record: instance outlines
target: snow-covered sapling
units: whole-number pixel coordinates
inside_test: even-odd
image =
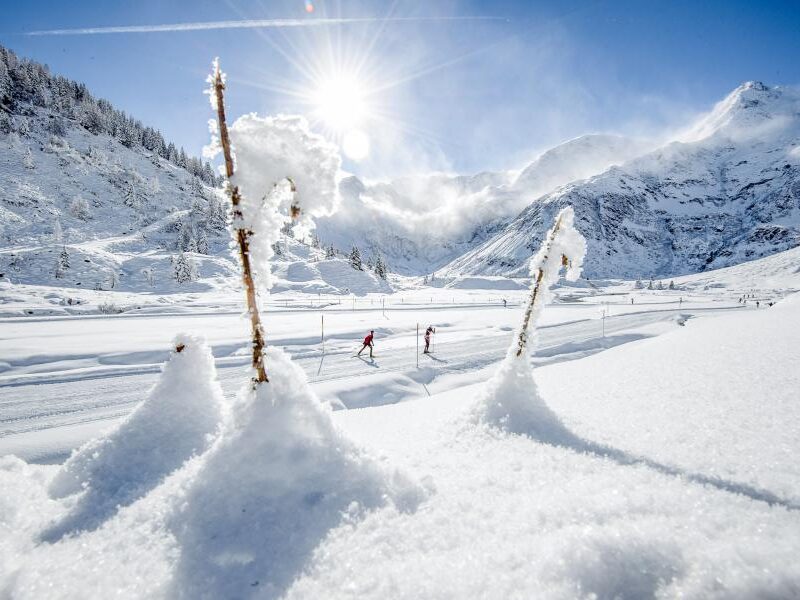
[[[281,229],[291,222],[297,238],[302,238],[312,229],[314,217],[332,214],[336,206],[336,177],[341,161],[337,148],[309,130],[308,122],[300,117],[261,118],[253,114],[240,117],[229,130],[226,120],[224,102],[225,78],[215,60],[213,73],[209,78],[211,103],[218,116],[212,140],[212,148],[205,151],[206,157],[221,149],[223,153],[228,184],[227,188],[233,208],[232,232],[239,251],[252,334],[252,360],[256,384],[268,381],[263,359],[265,336],[257,301],[257,286],[266,291],[272,286],[270,260],[274,254],[273,244],[280,241]],[[234,147],[236,152],[236,169],[234,173]]]
[[[532,279],[531,294],[519,329],[499,369],[488,383],[475,408],[474,414],[477,421],[501,427],[511,432],[532,435],[538,439],[556,442],[565,440],[569,434],[538,393],[528,352],[532,336],[550,292],[550,287],[558,280],[562,267],[566,267],[566,278],[574,282],[580,277],[586,246],[584,238],[574,227],[574,213],[572,207],[566,207],[557,215],[554,226],[548,233],[538,252],[531,260],[530,271]]]

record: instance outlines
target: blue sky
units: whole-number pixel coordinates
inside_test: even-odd
[[[519,167],[547,147],[584,133],[605,132],[650,136],[680,125],[711,106],[743,81],[755,79],[771,84],[800,85],[800,2],[615,0],[545,2],[525,1],[314,2],[310,15],[303,0],[251,1],[233,0],[157,2],[153,0],[31,1],[4,5],[0,42],[21,54],[49,64],[52,70],[86,83],[93,92],[159,129],[197,155],[207,139],[206,122],[212,115],[202,91],[210,59],[219,55],[229,78],[229,114],[285,112],[310,114],[318,129],[341,143],[345,131],[319,117],[320,91],[333,80],[360,89],[358,116],[352,124],[369,139],[370,152],[360,161],[347,160],[346,168],[371,178],[425,170],[475,171]],[[378,21],[311,27],[42,36],[27,36],[25,31],[251,19],[387,18],[430,18],[430,20]],[[497,20],[451,20],[461,16],[493,16]]]

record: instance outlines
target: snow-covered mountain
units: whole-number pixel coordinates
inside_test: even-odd
[[[345,255],[356,244],[365,260],[382,256],[392,272],[410,275],[524,275],[526,262],[560,206],[574,205],[578,226],[590,243],[585,274],[590,277],[676,276],[734,264],[800,245],[800,91],[748,82],[734,91],[702,119],[679,133],[672,142],[656,149],[646,141],[610,135],[585,135],[546,151],[520,171],[484,172],[473,175],[428,174],[375,183],[346,175],[339,181],[339,211],[318,221],[318,237],[326,248],[332,245]],[[167,143],[159,133],[92,96],[83,85],[49,73],[47,68],[0,48],[0,271],[5,279],[22,283],[151,291],[237,285],[225,227],[227,202],[214,186],[219,182],[209,167]],[[325,253],[295,243],[288,255],[276,260],[276,271],[289,288],[353,289],[312,267],[308,281],[296,278],[302,268],[290,264],[325,261]],[[369,278],[355,288],[382,289],[383,284]]]
[[[748,82],[736,89],[699,122],[682,132],[675,141],[585,181],[571,183],[535,201],[498,234],[443,268],[445,272],[469,274],[524,275],[527,261],[560,208],[569,204],[575,208],[577,225],[589,242],[585,272],[588,277],[623,277],[679,275],[732,265],[800,245],[800,92],[795,89]]]
[[[352,176],[340,182],[341,206],[337,213],[318,222],[319,235],[324,242],[346,250],[355,244],[368,254],[382,254],[394,271],[407,274],[431,272],[480,244],[501,230],[535,199],[567,183],[601,173],[612,165],[621,164],[651,148],[645,141],[617,136],[596,134],[582,136],[559,145],[543,153],[519,172],[484,172],[473,175],[435,174],[405,177],[387,182],[368,183]]]

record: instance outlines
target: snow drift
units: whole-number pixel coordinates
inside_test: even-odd
[[[332,528],[362,516],[366,511],[391,503],[399,511],[413,511],[424,496],[423,490],[403,475],[381,464],[347,439],[333,426],[330,407],[320,402],[308,385],[303,371],[281,350],[271,349],[265,354],[271,382],[244,389],[224,430],[212,448],[203,457],[171,523],[181,549],[174,585],[174,595],[187,598],[277,597],[305,568],[313,551]]]
[[[128,505],[154,488],[170,473],[177,469],[190,457],[205,450],[220,424],[224,396],[217,380],[213,357],[203,339],[185,334],[175,338],[175,350],[164,366],[160,379],[147,398],[114,430],[104,437],[90,441],[72,455],[55,476],[49,486],[50,497],[61,498],[82,492],[69,513],[47,531],[43,538],[52,540],[72,531],[92,529],[100,525],[121,506]]]

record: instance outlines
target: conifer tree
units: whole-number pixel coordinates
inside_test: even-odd
[[[349,256],[350,265],[353,269],[361,271],[363,270],[363,267],[360,250],[354,245]]]
[[[65,245],[58,257],[56,261],[55,273],[54,274],[55,278],[60,279],[64,277],[66,270],[70,268],[69,255]]]
[[[210,252],[209,242],[205,230],[202,229],[198,232],[196,246],[197,247],[196,251],[201,254],[208,255]]]
[[[196,277],[196,269],[194,263],[187,258],[183,252],[180,252],[177,256],[173,256],[172,260],[173,270],[173,278],[180,284],[193,281]]]
[[[387,276],[387,269],[384,261],[383,260],[381,255],[378,255],[375,266],[374,271],[379,278],[386,280]]]

